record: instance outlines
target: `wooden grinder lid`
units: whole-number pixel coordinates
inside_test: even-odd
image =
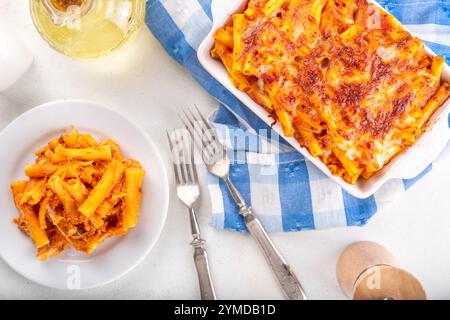
[[[350,245],[345,249],[339,258],[336,269],[336,276],[339,284],[346,295],[350,298],[352,298],[355,284],[361,274],[370,268],[377,265],[395,265],[395,259],[389,251],[379,244],[367,241],[360,241],[362,242],[357,242]]]

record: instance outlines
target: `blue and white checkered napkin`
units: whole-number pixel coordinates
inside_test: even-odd
[[[267,148],[270,140],[256,136],[256,132],[267,131],[269,136],[274,135],[271,129],[241,103],[202,68],[197,59],[196,50],[205,36],[209,33],[212,25],[210,8],[211,0],[148,0],[147,23],[151,30],[171,56],[188,70],[191,74],[208,92],[222,103],[212,119],[231,155],[235,160],[231,167],[231,178],[248,202],[252,205],[269,232],[294,231],[335,227],[364,225],[379,208],[394,199],[432,169],[432,164],[417,178],[410,180],[391,180],[374,195],[366,199],[357,199],[348,194],[290,147],[282,144],[280,148]],[[450,61],[450,0],[380,0],[380,4],[394,15],[438,54]],[[246,229],[235,205],[223,182],[210,175],[208,181],[213,211],[212,222],[213,227],[242,231]],[[253,144],[237,143],[242,136],[246,136],[248,141],[258,141]]]

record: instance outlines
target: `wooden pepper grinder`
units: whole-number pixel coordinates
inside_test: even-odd
[[[410,273],[396,266],[396,262],[394,256],[386,249],[382,246],[373,242],[364,241],[352,244],[345,249],[338,260],[336,274],[338,282],[345,294],[350,298],[354,300],[423,300],[427,299],[426,294],[420,282]]]

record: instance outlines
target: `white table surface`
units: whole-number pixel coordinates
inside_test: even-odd
[[[120,111],[144,128],[152,137],[167,161],[168,153],[163,129],[179,126],[175,115],[179,108],[196,104],[203,110],[210,111],[217,104],[180,66],[173,62],[146,27],[139,35],[137,39],[117,54],[95,62],[78,62],[65,57],[51,50],[35,31],[28,13],[28,1],[2,0],[0,4],[0,20],[10,25],[36,57],[30,71],[11,88],[0,94],[0,129],[20,114],[37,105],[57,99],[86,99],[100,102]],[[280,234],[273,234],[273,240],[297,273],[311,299],[345,299],[335,279],[335,265],[340,252],[352,242],[363,240],[376,241],[388,247],[402,265],[420,279],[431,299],[450,299],[450,160],[436,165],[432,172],[402,197],[376,214],[367,226],[360,228],[348,228]],[[148,257],[133,271],[119,280],[100,288],[80,291],[60,291],[39,286],[18,275],[0,260],[0,299],[132,299],[197,299],[199,295],[196,275],[193,263],[187,212],[174,195],[173,182],[171,188],[172,195],[167,222],[160,239]],[[218,297],[225,299],[276,299],[283,297],[256,245],[248,235],[215,230],[209,226],[210,202],[204,195],[199,214],[200,222],[207,245]]]

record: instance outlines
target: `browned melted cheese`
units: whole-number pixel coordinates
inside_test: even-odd
[[[215,45],[211,52],[212,56],[222,61],[227,69],[234,85],[249,94],[253,99],[275,115],[280,122],[286,136],[293,136],[316,157],[320,157],[335,175],[341,176],[350,183],[355,183],[360,176],[368,178],[379,170],[404,148],[414,143],[417,137],[424,131],[426,123],[436,108],[443,104],[449,95],[449,85],[440,81],[444,60],[426,53],[422,42],[407,32],[394,17],[364,0],[250,0],[243,11],[234,15],[229,23],[215,32]]]

